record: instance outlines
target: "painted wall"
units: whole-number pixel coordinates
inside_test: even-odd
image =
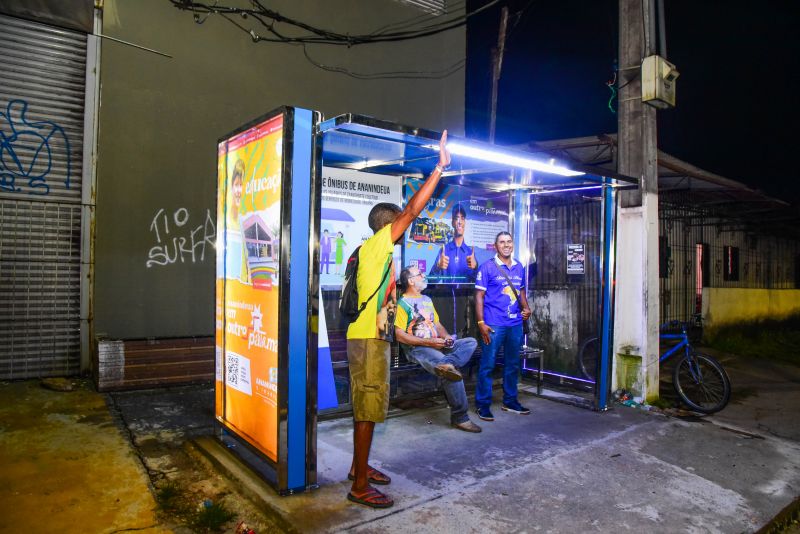
[[[578,338],[577,311],[579,307],[577,291],[568,289],[560,290],[537,290],[528,292],[528,297],[534,319],[535,332],[532,338],[535,345],[545,349],[546,357],[544,361],[545,370],[568,374],[574,376],[582,376],[577,366]]]
[[[735,323],[766,319],[781,319],[796,313],[800,313],[800,290],[790,289],[754,289],[732,288],[703,288],[703,313],[705,333],[712,332],[714,328]]]
[[[215,162],[217,140],[235,128],[282,104],[319,110],[328,118],[348,111],[426,128],[463,134],[464,96],[464,70],[442,79],[393,79],[363,80],[319,69],[305,58],[302,46],[257,42],[219,16],[211,16],[201,25],[194,22],[191,14],[177,10],[166,0],[106,0],[103,18],[104,34],[169,54],[172,59],[104,39],[102,49],[96,233],[95,332],[115,338],[202,336],[213,334]],[[435,36],[399,43],[373,44],[350,48],[338,46],[308,46],[307,53],[319,63],[360,72],[441,71],[466,57],[464,28]],[[420,11],[391,0],[339,0],[322,2],[282,0],[269,2],[269,7],[289,17],[343,33],[367,33],[382,26],[421,15]],[[250,20],[237,20],[250,28]]]

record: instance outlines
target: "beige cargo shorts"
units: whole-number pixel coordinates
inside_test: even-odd
[[[390,343],[376,339],[348,339],[347,344],[353,409],[355,421],[368,421],[379,423],[385,420],[389,404]]]

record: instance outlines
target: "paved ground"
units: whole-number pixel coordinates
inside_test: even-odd
[[[113,419],[103,396],[93,392],[87,383],[75,380],[73,391],[66,392],[44,389],[38,381],[0,383],[0,532],[18,533],[25,532],[83,533],[128,531],[147,532],[164,532],[154,514],[155,502],[149,487],[149,481],[125,436]]]
[[[531,416],[514,416],[495,409],[496,422],[481,423],[486,431],[476,436],[449,429],[446,409],[441,407],[407,412],[378,427],[373,454],[374,463],[393,477],[389,491],[398,503],[389,510],[377,511],[350,504],[344,498],[349,487],[346,477],[351,452],[350,421],[325,422],[319,426],[319,491],[281,499],[232,462],[219,467],[239,480],[300,532],[352,530],[358,532],[595,532],[626,531],[667,532],[754,532],[800,495],[800,368],[722,357],[734,383],[734,400],[722,414],[709,417],[675,417],[618,406],[607,413],[597,413],[538,398],[524,399],[534,412]],[[214,457],[228,456],[210,442],[200,443]]]
[[[582,532],[635,531],[660,532],[755,532],[800,494],[800,369],[772,363],[723,358],[734,385],[734,398],[727,409],[716,416],[679,418],[617,406],[607,413],[598,413],[531,396],[524,399],[534,412],[532,416],[515,416],[495,410],[497,421],[483,424],[485,432],[475,435],[449,429],[447,410],[441,405],[402,412],[378,427],[373,454],[374,463],[394,478],[387,491],[398,501],[393,509],[377,511],[348,503],[345,498],[349,485],[345,480],[351,452],[351,422],[328,421],[319,425],[319,491],[282,498],[246,471],[211,439],[202,438],[212,430],[212,388],[204,386],[99,395],[84,387],[69,393],[46,391],[35,382],[0,384],[0,531],[113,532],[131,529],[189,531],[183,514],[156,513],[152,489],[174,484],[192,507],[206,500],[222,504],[234,514],[223,527],[228,533],[243,519],[258,532],[314,532],[351,530],[358,532]]]

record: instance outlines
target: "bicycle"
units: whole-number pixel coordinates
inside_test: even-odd
[[[600,358],[600,345],[598,337],[590,337],[582,343],[578,353],[578,358],[577,358],[579,369],[586,379],[594,382],[595,378],[595,373],[597,369],[597,363]]]
[[[673,321],[660,325],[659,340],[664,341],[678,341],[658,357],[661,364],[677,353],[684,351],[673,370],[673,387],[681,401],[694,411],[706,414],[716,413],[724,408],[728,404],[731,394],[730,380],[722,365],[713,357],[697,352],[691,344],[687,330],[689,323],[678,321]],[[600,354],[599,338],[593,337],[583,342],[579,351],[578,360],[581,371],[588,379],[593,380]],[[674,333],[678,328],[680,333]]]

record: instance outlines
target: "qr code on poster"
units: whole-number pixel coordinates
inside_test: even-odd
[[[230,351],[226,353],[226,364],[225,373],[227,386],[237,390],[248,395],[252,395],[252,389],[250,367],[250,360],[247,358],[236,353]]]
[[[226,367],[226,371],[227,383],[232,386],[238,386],[239,372],[239,359],[238,355],[232,353],[228,353],[227,356]]]

